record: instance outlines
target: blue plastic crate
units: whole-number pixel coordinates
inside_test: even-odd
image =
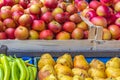
[[[34,64],[34,59],[31,57],[23,57],[21,58],[25,61],[31,59],[29,63],[32,64]]]

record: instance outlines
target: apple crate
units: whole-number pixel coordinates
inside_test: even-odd
[[[80,15],[83,21],[85,21],[88,25],[93,26],[97,29],[95,30],[96,32],[95,31],[94,44],[94,49],[93,47],[94,50],[100,52],[98,51],[111,52],[109,51],[114,52],[120,52],[120,40],[102,40],[103,36],[103,27],[101,26],[97,26],[93,24],[87,19],[81,15]]]

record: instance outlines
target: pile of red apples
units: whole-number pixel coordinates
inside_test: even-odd
[[[55,39],[57,40],[61,40],[78,39],[76,40],[83,39],[87,39],[88,37],[88,25],[84,22],[83,22],[78,14],[78,8],[74,4],[70,3],[69,4],[58,0],[0,0],[0,40],[7,39],[28,40],[27,39],[34,40],[38,39],[43,40],[51,40]]]
[[[75,1],[79,3],[75,3],[78,5],[83,7],[79,9],[81,11],[81,15],[85,17],[91,21],[94,25],[103,27],[104,28],[103,31],[103,40],[120,40],[120,0],[99,0],[101,1],[96,0],[92,0],[89,4],[85,1],[81,1],[77,0]],[[82,9],[83,8],[85,9]]]

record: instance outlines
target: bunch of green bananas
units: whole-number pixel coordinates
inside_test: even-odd
[[[28,63],[29,61],[30,60],[26,61],[23,61],[22,58],[15,58],[17,57],[14,58],[10,56],[9,57],[3,54],[1,54],[0,57],[0,80],[35,80],[36,79],[37,69],[38,68],[34,67],[34,65]]]

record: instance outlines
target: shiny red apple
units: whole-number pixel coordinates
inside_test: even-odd
[[[7,28],[5,31],[5,32],[7,35],[8,39],[15,39],[15,38],[14,34],[15,30],[14,28]]]
[[[48,27],[53,33],[57,33],[61,31],[62,27],[63,26],[59,23],[55,21],[51,21],[48,25]]]
[[[7,38],[7,36],[5,32],[0,32],[0,40],[8,39]]]
[[[45,40],[52,40],[54,36],[55,35],[51,32],[53,31],[48,30],[44,30],[40,32],[39,38]]]
[[[53,17],[51,12],[48,12],[44,13],[41,17],[41,19],[47,23],[51,22],[52,21],[54,17]]]

